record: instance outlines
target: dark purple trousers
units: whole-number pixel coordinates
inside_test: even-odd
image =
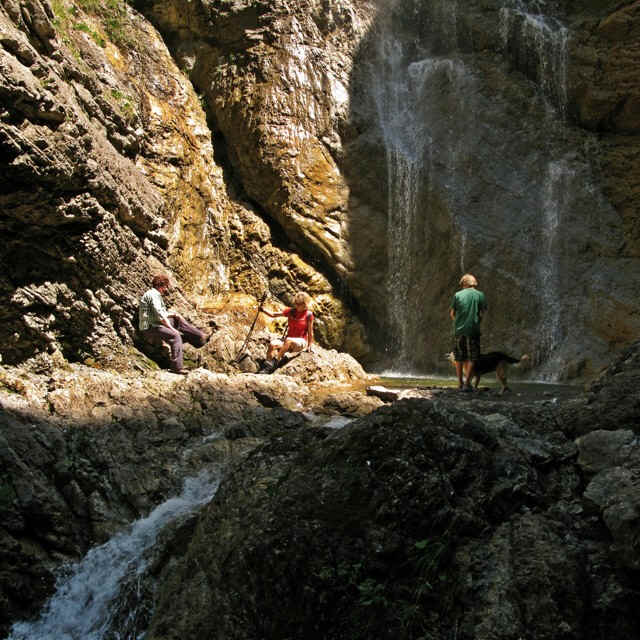
[[[182,370],[183,366],[183,343],[185,342],[197,348],[203,347],[206,339],[206,334],[202,331],[189,323],[181,319],[172,316],[168,319],[172,325],[179,333],[179,336],[172,332],[164,325],[155,326],[143,332],[145,336],[152,339],[159,339],[169,344],[171,351],[170,359],[171,363],[171,370],[175,372]]]

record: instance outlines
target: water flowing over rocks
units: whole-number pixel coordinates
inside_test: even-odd
[[[0,630],[6,631],[8,621],[25,618],[52,592],[53,570],[64,560],[77,559],[93,545],[105,542],[118,530],[176,493],[184,478],[205,469],[221,469],[240,458],[272,434],[322,425],[330,415],[363,415],[382,405],[353,390],[370,379],[351,357],[317,349],[315,354],[304,354],[307,360],[317,359],[316,363],[291,363],[274,375],[238,374],[231,376],[199,368],[184,377],[162,371],[127,376],[74,364],[45,375],[35,375],[27,370],[0,366],[0,456],[2,460],[0,479],[0,554],[2,558],[0,604]],[[309,382],[321,364],[331,373],[331,385],[320,379]]]

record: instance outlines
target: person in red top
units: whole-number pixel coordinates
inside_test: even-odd
[[[287,352],[295,353],[305,350],[310,352],[313,342],[313,314],[309,309],[310,296],[303,292],[298,292],[293,299],[294,307],[286,307],[283,311],[272,313],[262,308],[260,310],[271,318],[280,317],[287,317],[288,322],[287,331],[283,340],[272,340],[269,345],[265,367],[269,372],[273,371]],[[274,354],[278,350],[275,361]]]

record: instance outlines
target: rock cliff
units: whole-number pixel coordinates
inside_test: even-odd
[[[224,140],[230,164],[252,200],[283,229],[291,241],[327,268],[353,296],[373,347],[367,361],[409,369],[436,370],[450,342],[447,308],[461,270],[474,270],[492,300],[484,334],[487,347],[531,353],[537,374],[550,378],[592,376],[613,352],[632,341],[638,330],[632,282],[638,269],[636,200],[637,99],[637,8],[612,2],[539,3],[533,2],[302,2],[293,7],[288,2],[171,2],[156,0],[136,4],[164,35],[172,51],[206,99],[213,126]]]
[[[326,346],[345,349],[369,363],[424,370],[438,370],[450,340],[447,307],[461,270],[474,271],[491,302],[484,331],[486,347],[531,353],[535,374],[549,378],[588,377],[637,334],[638,221],[637,6],[612,2],[544,3],[519,1],[405,2],[242,0],[223,2],[171,0],[48,2],[4,2],[0,15],[2,70],[2,173],[3,355],[5,362],[39,361],[57,353],[68,359],[130,369],[137,300],[155,270],[168,269],[178,287],[175,303],[203,322],[197,310],[214,306],[236,291],[256,297],[266,289],[284,303],[298,287],[310,290],[318,308],[319,338]]]
[[[342,347],[345,333],[360,334],[359,324],[349,321],[347,310],[327,278],[311,266],[257,215],[244,190],[236,187],[224,170],[224,147],[215,149],[203,102],[184,73],[178,68],[157,31],[131,7],[120,0],[104,5],[90,1],[49,3],[35,0],[25,3],[7,2],[0,8],[2,112],[0,130],[2,149],[1,227],[2,237],[2,357],[6,363],[32,362],[35,370],[67,359],[129,370],[135,360],[137,302],[154,272],[168,271],[176,287],[173,304],[202,324],[209,319],[198,310],[213,306],[219,309],[234,291],[241,290],[256,298],[266,290],[286,303],[300,287],[314,295],[322,317],[318,324],[318,339],[331,347]]]

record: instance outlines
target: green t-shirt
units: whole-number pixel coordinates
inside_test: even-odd
[[[485,296],[482,292],[472,287],[468,287],[459,291],[454,295],[451,307],[455,311],[454,324],[455,335],[475,336],[480,334],[480,319],[481,315],[487,308]]]

